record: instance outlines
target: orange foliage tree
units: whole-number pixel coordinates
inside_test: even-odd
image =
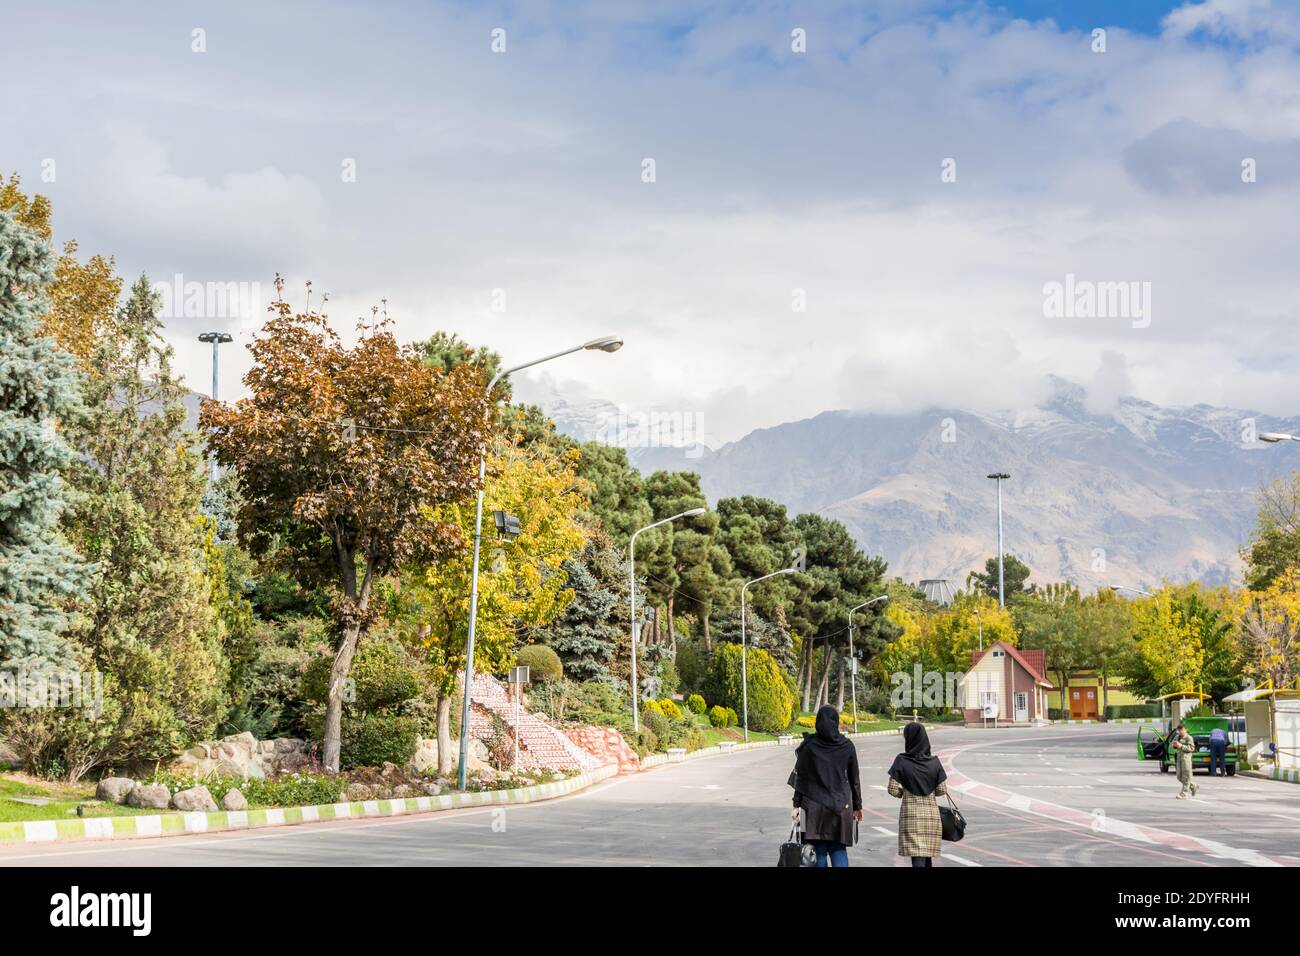
[[[329,682],[323,745],[326,769],[338,771],[343,693],[358,642],[376,615],[370,598],[377,578],[396,572],[406,561],[433,562],[464,547],[460,530],[453,521],[429,521],[430,511],[475,494],[478,462],[486,435],[485,396],[478,367],[466,364],[444,371],[424,362],[415,350],[394,340],[386,317],[359,322],[360,339],[350,348],[329,327],[326,316],[310,309],[296,314],[283,299],[283,282],[276,276],[277,300],[270,305],[271,317],[250,347],[255,364],[243,380],[251,395],[231,405],[206,400],[199,419],[218,462],[237,473],[243,500],[238,516],[240,536],[252,553],[282,561],[304,585],[334,587],[335,654]]]

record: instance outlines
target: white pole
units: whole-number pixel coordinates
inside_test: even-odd
[[[742,618],[741,622],[742,632],[742,700],[744,739],[748,743],[749,737],[747,702],[747,677],[746,598],[747,588],[751,585],[775,576],[790,573],[795,573],[796,568],[783,568],[747,582],[743,585],[741,594],[742,600]],[[828,644],[827,653],[830,653]]]

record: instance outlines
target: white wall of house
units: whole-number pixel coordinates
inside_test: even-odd
[[[1005,699],[1006,693],[1006,685],[1005,668],[1007,659],[1003,650],[994,649],[982,657],[980,661],[967,672],[964,682],[965,700],[964,705],[965,709],[981,709],[984,705],[986,694],[992,694],[997,706],[997,717],[1004,720],[1010,719],[1008,703]]]

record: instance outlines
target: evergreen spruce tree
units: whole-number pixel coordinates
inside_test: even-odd
[[[564,562],[562,567],[568,576],[567,585],[574,590],[574,597],[562,615],[540,631],[538,637],[559,654],[566,677],[578,681],[597,680],[620,683],[626,679],[630,665],[626,658],[630,644],[626,590],[627,562],[602,531],[594,531],[580,555]]]
[[[60,474],[70,459],[70,449],[55,427],[78,414],[77,376],[72,358],[56,349],[53,339],[40,336],[41,316],[48,307],[47,290],[53,278],[53,258],[47,244],[7,213],[0,213],[0,668],[37,670],[71,665],[72,653],[62,634],[67,624],[66,605],[80,594],[86,569],[58,534],[60,516],[65,506],[65,488]]]

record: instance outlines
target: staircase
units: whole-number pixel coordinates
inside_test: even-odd
[[[599,759],[581,748],[563,733],[545,721],[521,708],[516,717],[516,708],[505,686],[489,675],[474,674],[469,734],[477,739],[486,740],[492,736],[493,722],[489,713],[497,715],[515,735],[519,743],[519,765],[521,769],[586,771],[595,769],[603,765]]]

